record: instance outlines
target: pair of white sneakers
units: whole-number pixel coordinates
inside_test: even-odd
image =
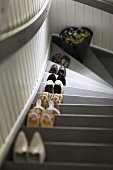
[[[45,147],[43,141],[39,132],[35,132],[29,145],[28,142],[28,141],[24,132],[22,131],[20,131],[15,142],[13,152],[13,158],[15,162],[25,162],[23,161],[30,162],[36,162],[43,163],[45,160],[46,154]]]
[[[45,88],[45,92],[53,93],[62,94],[63,92],[63,84],[60,80],[56,80],[55,83],[51,80],[48,80],[46,83]]]

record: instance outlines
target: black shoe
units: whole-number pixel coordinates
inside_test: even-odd
[[[56,78],[57,77],[53,74],[50,74],[48,78],[47,77],[47,81],[50,80],[52,80],[55,84]]]
[[[50,73],[57,74],[58,70],[58,66],[55,64],[53,64],[50,69],[49,72]]]
[[[66,68],[63,66],[61,66],[58,71],[58,75],[64,75],[62,76],[66,77]]]
[[[59,75],[57,78],[57,80],[59,80],[63,83],[64,87],[66,84],[66,80],[64,76],[63,75]]]

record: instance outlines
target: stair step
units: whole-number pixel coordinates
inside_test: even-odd
[[[93,163],[98,163],[113,164],[113,145],[103,144],[91,144],[69,143],[45,143],[46,150],[47,156],[46,161],[49,162],[73,162],[86,163],[84,162]]]
[[[96,127],[100,128],[98,127],[103,128],[113,128],[113,116],[105,115],[84,115],[86,114],[82,115],[76,114],[75,115],[69,114],[70,115],[66,114],[62,114],[60,115],[56,115],[55,120],[55,126],[66,127]]]
[[[113,94],[104,92],[96,91],[96,89],[92,91],[93,90],[83,89],[85,88],[73,87],[65,86],[64,89],[64,93],[62,94],[67,95],[78,95],[88,97],[88,96],[99,97],[104,97],[108,98],[113,99]],[[44,89],[45,83],[42,83],[40,86],[39,90],[41,93]]]
[[[84,83],[73,81],[72,79],[68,79],[67,84],[67,85],[63,87],[65,93],[65,88],[70,89],[68,88],[76,89],[74,88],[80,89],[93,91],[94,94],[96,92],[94,91],[101,92],[102,92],[110,94],[113,96],[113,90],[106,89],[104,88],[91,85]],[[40,92],[44,91],[44,88],[46,84],[46,82],[42,82],[40,85],[39,90]]]
[[[67,53],[61,48],[57,45],[57,41],[62,41],[58,38],[60,37],[55,37],[53,43],[52,42],[52,47],[50,59],[51,60],[53,55],[56,53],[61,53],[61,54],[69,56],[71,60],[71,65],[70,63],[69,69],[70,69],[79,73],[94,80],[106,85],[109,86],[110,83],[113,87],[113,80],[110,74],[109,73],[102,64],[97,58],[91,50],[89,47],[87,54],[85,58],[85,60],[82,65],[80,62],[79,62],[73,57]],[[94,67],[93,65],[94,63]]]
[[[32,139],[33,134],[38,131],[41,135],[44,142],[67,142],[76,143],[74,142],[81,143],[94,143],[113,144],[113,129],[103,128],[94,128],[76,127],[61,127],[45,128],[37,127],[39,128],[34,128],[22,127],[21,130],[25,133],[28,140],[29,142],[31,138]]]
[[[59,105],[60,107],[61,114],[86,114],[93,115],[91,114],[100,115],[113,115],[113,105],[108,105],[110,106],[106,105],[98,105],[90,104],[92,105],[78,104],[61,104]]]
[[[58,142],[44,142],[45,147],[46,151],[46,158],[45,162],[53,162],[72,163],[81,163],[106,164],[111,164],[113,167],[113,155],[112,157],[113,151],[113,144],[95,143],[76,143]],[[12,157],[12,152],[10,148],[9,154],[6,161],[13,162]]]
[[[113,99],[103,98],[97,97],[99,98],[93,97],[89,97],[91,96],[86,97],[80,96],[73,96],[63,95],[63,103],[68,104],[100,104],[105,105],[103,104],[108,105],[113,105]]]
[[[109,87],[103,84],[93,80],[84,76],[80,74],[75,72],[68,69],[66,69],[66,79],[67,81],[66,82],[71,84],[73,83],[68,82],[68,79],[74,81],[84,83],[95,86],[100,87],[111,90],[113,90],[113,87]],[[51,73],[50,74],[47,70],[47,73],[46,71],[43,78],[43,82],[44,80],[46,82],[48,77]],[[48,62],[51,62],[51,66],[49,67],[50,70],[50,67],[54,64],[54,63],[50,61]],[[57,66],[60,67],[60,65]]]
[[[65,85],[64,90],[64,94],[67,95],[78,95],[88,97],[92,96],[97,97],[106,97],[112,99],[113,99],[113,94],[101,91],[96,90],[98,89],[93,90],[95,89],[91,90],[90,90],[82,88],[78,88],[74,87],[75,88],[71,87],[66,87]]]
[[[26,170],[39,170],[37,169],[42,170],[113,170],[113,165],[102,164],[98,164],[84,163],[72,163],[52,162],[48,162],[41,164],[33,162],[34,163],[27,162],[29,163],[24,162],[20,163],[5,162],[3,165],[2,169],[0,170],[21,170],[19,169]]]
[[[113,99],[106,98],[102,97],[104,98],[97,96],[99,97],[89,96],[85,97],[87,96],[79,96],[75,95],[77,96],[73,95],[73,97],[71,94],[71,96],[64,94],[63,95],[63,102],[61,103],[68,104],[96,104],[109,105],[113,105]],[[42,92],[36,94],[36,95],[33,103],[37,101],[38,98],[41,93]]]

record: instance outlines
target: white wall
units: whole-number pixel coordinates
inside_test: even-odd
[[[3,17],[2,18],[0,29],[1,34],[2,33],[5,32],[9,32],[9,31],[14,29],[22,25],[27,22],[31,19],[39,12],[43,5],[45,1],[46,0],[0,0],[2,1],[6,1],[5,8],[5,13]]]
[[[0,162],[2,161],[5,155],[7,148],[10,143],[11,135],[13,135],[14,127],[20,118],[20,117],[24,116],[23,110],[25,109],[25,106],[28,102],[30,97],[32,98],[33,93],[40,83],[41,76],[43,73],[46,65],[47,57],[47,52],[49,44],[49,19],[47,18],[35,36],[25,45],[0,65]],[[4,32],[8,32],[11,30],[13,30],[21,25],[22,25],[31,19],[32,17],[36,15],[43,5],[45,0],[36,0],[38,1],[32,0],[10,0],[10,2],[8,5],[5,16],[4,17],[4,21],[1,28],[1,34]],[[26,1],[26,5],[24,4]],[[35,7],[38,6],[37,8]],[[16,126],[15,129],[16,131]]]
[[[75,27],[85,26],[90,28],[94,31],[94,35],[93,39],[92,44],[106,49],[112,51],[113,51],[113,15],[107,13],[102,11],[85,5],[75,2],[71,0],[53,0],[50,14],[51,28],[51,33],[57,33],[59,34],[62,29],[69,26],[77,26]],[[113,2],[113,0],[108,0],[112,2]]]

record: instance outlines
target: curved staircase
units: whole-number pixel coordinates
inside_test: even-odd
[[[18,163],[13,162],[12,157],[12,148],[11,148],[3,165],[1,170],[32,170],[37,170],[35,169],[44,170],[113,170],[113,90],[112,83],[113,85],[113,80],[110,75],[106,78],[110,81],[103,80],[101,76],[99,76],[85,66],[80,63],[72,58],[72,62],[70,68],[66,70],[66,85],[64,88],[63,98],[63,102],[60,106],[61,115],[56,115],[55,127],[51,128],[40,128],[42,127],[34,128],[29,128],[24,125],[19,129],[24,131],[27,137],[28,141],[30,141],[32,137],[34,132],[38,131],[41,135],[45,145],[46,149],[46,159],[43,164],[26,162]],[[63,50],[53,43],[52,48],[50,59],[47,64],[47,68],[46,69],[41,83],[38,91],[34,100],[35,101],[43,90],[49,73],[48,72],[53,62],[50,61],[52,54],[59,51],[66,54]],[[109,74],[101,64],[100,75],[104,76],[102,70],[104,70],[105,74]],[[107,82],[112,82],[110,84]]]

